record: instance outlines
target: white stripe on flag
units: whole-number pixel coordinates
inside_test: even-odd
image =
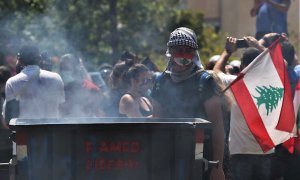
[[[257,104],[258,100],[255,98],[260,98],[258,97],[263,96],[256,90],[258,87],[263,88],[263,87],[270,88],[270,86],[278,88],[284,88],[284,87],[276,70],[276,68],[272,62],[272,59],[268,51],[259,61],[255,61],[255,64],[253,64],[252,68],[248,70],[243,79],[249,91],[252,96],[253,101]],[[265,104],[261,104],[258,109],[258,111],[265,127],[274,144],[277,145],[290,138],[290,133],[277,130],[276,129],[278,122],[282,106],[283,98],[278,99],[278,103],[275,109],[267,111]]]

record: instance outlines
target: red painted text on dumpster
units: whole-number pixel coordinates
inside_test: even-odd
[[[95,145],[90,141],[85,141],[85,152],[87,153],[91,153],[95,151],[99,152],[100,153],[112,153],[116,152],[121,153],[136,153],[140,152],[140,143],[136,141],[102,141],[98,143]]]
[[[98,158],[100,159],[90,159],[86,160],[86,164],[85,164],[87,172],[88,171],[94,170],[99,171],[107,171],[115,169],[120,169],[118,170],[125,169],[134,169],[138,168],[140,164],[139,163],[138,161],[130,159],[127,160],[123,159],[104,159]]]
[[[84,150],[86,155],[85,166],[86,171],[106,171],[113,170],[132,169],[136,169],[140,167],[140,163],[136,160],[136,155],[141,152],[141,147],[140,142],[136,141],[119,140],[117,141],[104,141],[94,142],[87,139],[84,143]]]
[[[136,141],[102,141],[96,144],[96,145],[94,144],[90,141],[85,141],[85,152],[87,153],[91,153],[95,151],[96,151],[99,153],[136,153],[140,152],[140,143]]]

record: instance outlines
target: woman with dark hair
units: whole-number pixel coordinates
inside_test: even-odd
[[[128,87],[128,83],[126,79],[126,74],[130,67],[134,64],[133,60],[129,59],[128,59],[115,64],[109,77],[108,83],[109,87],[109,91],[105,93],[104,97],[106,102],[102,104],[102,107],[106,117],[118,117],[122,116],[119,112],[119,103],[121,98],[126,92]]]
[[[128,91],[122,97],[119,104],[119,112],[123,115],[127,117],[150,117],[152,114],[152,106],[149,99],[146,96],[147,91],[151,88],[152,78],[149,70],[145,65],[141,64],[134,64],[128,71],[126,76],[128,81],[129,85]]]

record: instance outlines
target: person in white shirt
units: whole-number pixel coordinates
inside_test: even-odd
[[[18,74],[8,79],[5,89],[6,99],[5,109],[5,113],[4,117],[7,122],[12,118],[24,118],[41,120],[49,118],[58,118],[59,114],[59,106],[64,100],[64,85],[60,76],[56,73],[40,69],[39,65],[41,58],[40,53],[37,47],[32,45],[25,45],[21,47],[17,56],[17,66],[19,70]],[[35,153],[30,155],[30,166],[34,169],[46,169],[48,165],[46,164],[47,158],[45,155],[48,151],[49,147],[46,140],[48,137],[47,133],[42,135],[36,136],[30,138],[27,143],[33,149],[35,149]],[[18,161],[28,162],[28,159],[24,157],[18,157]],[[13,144],[13,154],[15,154],[16,148],[16,144]],[[42,179],[45,177],[30,177],[34,179]]]
[[[40,60],[40,54],[38,48],[34,46],[30,45],[25,45],[19,50],[18,57],[17,66],[22,68],[21,72],[14,76],[8,79],[5,89],[6,101],[6,108],[11,107],[10,103],[16,100],[19,102],[19,112],[17,117],[22,118],[50,118],[59,117],[58,108],[60,103],[64,102],[64,86],[61,77],[56,73],[40,69],[38,65]]]
[[[248,127],[241,112],[239,107],[235,101],[232,103],[231,110],[230,127],[229,142],[230,160],[232,175],[232,180],[256,180],[260,179],[262,180],[269,179],[270,175],[271,165],[272,149],[270,152],[264,153],[254,137],[253,136]],[[223,82],[228,86],[237,76],[233,75],[229,75],[224,73],[225,66],[231,55],[236,49],[236,38],[229,37],[226,42],[225,49],[213,69],[218,75]],[[251,47],[246,48],[241,58],[241,70],[251,63],[264,49],[253,37],[243,37]]]

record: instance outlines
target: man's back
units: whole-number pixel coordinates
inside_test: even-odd
[[[15,99],[19,100],[20,104],[20,118],[45,118],[58,117],[58,107],[60,103],[64,101],[64,96],[63,83],[59,75],[48,71],[42,70],[37,66],[26,66],[20,73],[13,77],[8,80],[6,86],[6,102]]]

